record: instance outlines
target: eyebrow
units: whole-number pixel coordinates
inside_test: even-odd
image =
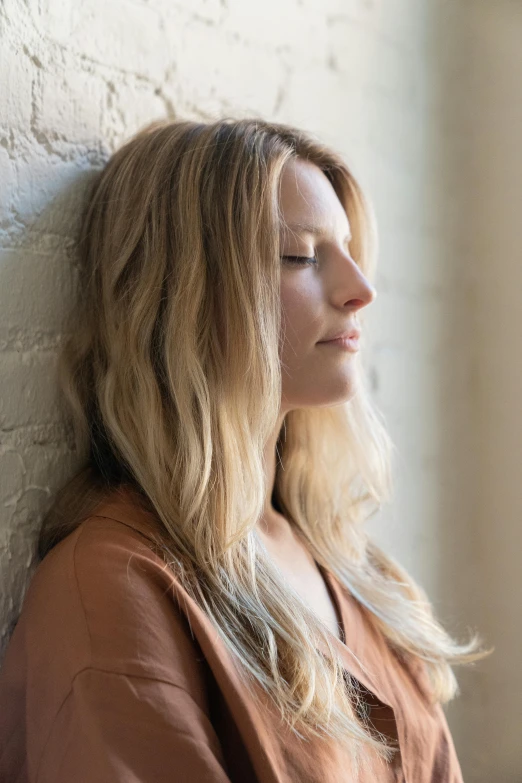
[[[320,227],[308,223],[298,222],[299,223],[283,224],[283,229],[288,229],[292,231],[307,233],[318,236],[324,236],[326,233],[326,231]],[[353,238],[351,232],[350,232],[345,236],[344,241],[349,241]]]

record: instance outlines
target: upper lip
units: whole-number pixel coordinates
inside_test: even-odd
[[[352,338],[359,339],[360,335],[360,330],[356,327],[352,327],[342,331],[334,333],[326,338],[319,342],[325,342],[330,341],[341,338]]]

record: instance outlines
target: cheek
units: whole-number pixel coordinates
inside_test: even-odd
[[[281,291],[282,327],[285,338],[284,344],[296,352],[302,352],[311,349],[319,338],[320,328],[319,303],[310,291],[298,287],[282,286]]]

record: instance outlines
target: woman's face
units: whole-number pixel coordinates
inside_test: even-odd
[[[355,358],[357,354],[334,343],[320,343],[328,338],[358,326],[357,319],[359,310],[375,299],[376,291],[349,254],[350,227],[347,216],[329,180],[316,165],[295,157],[286,164],[282,175],[280,201],[284,224],[281,230],[281,295],[284,341],[281,350],[283,392],[281,409],[285,413],[293,408],[328,406],[344,403],[353,395],[356,387]],[[293,260],[286,256],[301,257]]]

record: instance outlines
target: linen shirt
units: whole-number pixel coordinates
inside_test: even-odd
[[[34,571],[0,671],[0,783],[356,783],[463,783],[460,766],[442,706],[431,706],[426,696],[427,676],[421,664],[403,664],[374,625],[369,613],[327,569],[320,569],[343,624],[344,642],[331,635],[347,673],[356,678],[366,696],[373,726],[399,741],[400,751],[391,765],[370,752],[368,768],[358,777],[345,753],[333,747],[326,752],[314,741],[304,742],[284,728],[268,697],[257,704],[238,676],[234,660],[209,619],[150,546],[151,515],[139,507],[129,489],[120,487],[103,500],[89,517],[50,550]]]

